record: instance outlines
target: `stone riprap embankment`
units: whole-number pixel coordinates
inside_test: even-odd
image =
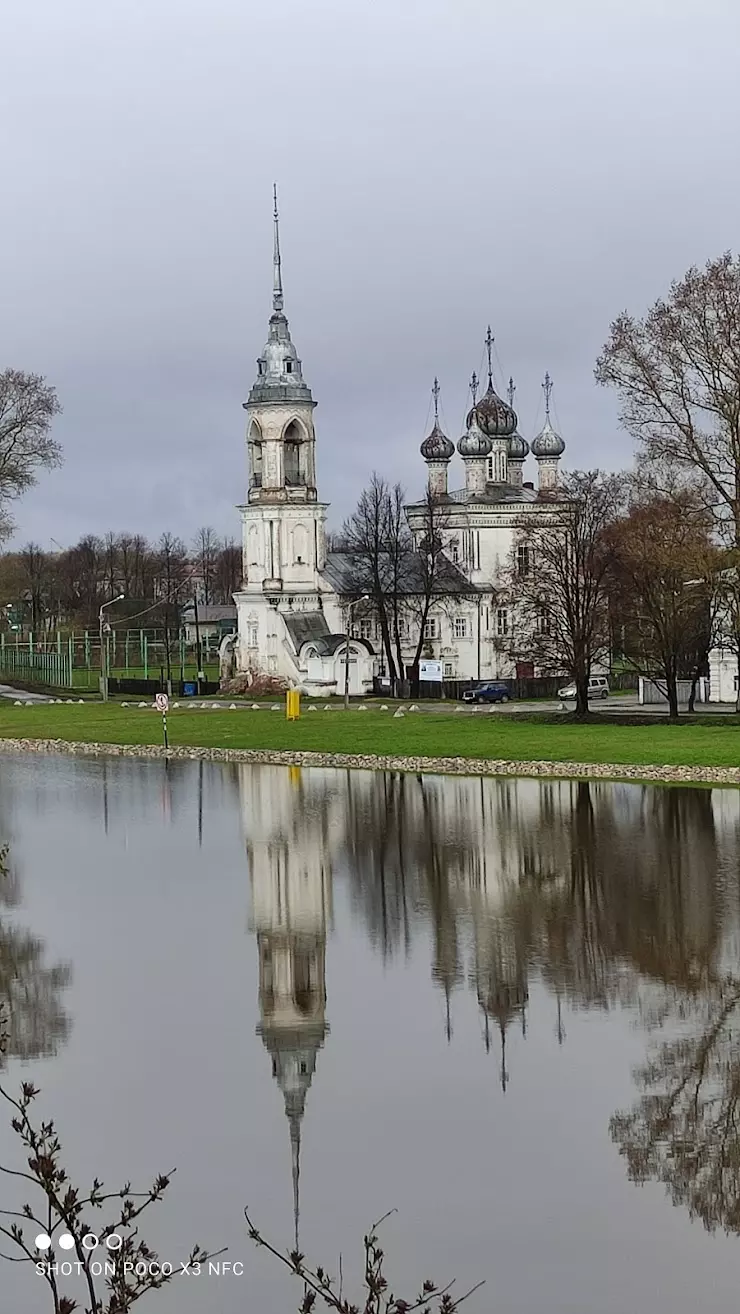
[[[9,753],[42,753],[178,760],[202,760],[218,762],[307,767],[331,767],[345,769],[416,772],[456,775],[581,778],[687,784],[695,783],[740,786],[740,768],[681,765],[625,765],[621,764],[507,760],[448,757],[349,754],[328,752],[187,747],[171,747],[78,742],[55,739],[9,739],[0,739],[0,750]]]

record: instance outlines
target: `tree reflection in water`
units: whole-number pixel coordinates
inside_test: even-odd
[[[736,1039],[740,979],[726,970],[739,954],[727,945],[740,924],[737,867],[740,808],[735,793],[596,782],[496,779],[330,771],[296,772],[290,792],[282,769],[238,768],[254,888],[256,929],[278,916],[260,903],[300,856],[294,899],[313,889],[323,939],[330,914],[332,884],[340,872],[348,882],[354,910],[385,960],[405,955],[431,938],[431,979],[440,992],[444,1032],[454,1044],[454,1017],[461,991],[469,991],[479,1007],[482,1044],[500,1054],[499,1078],[504,1091],[516,1081],[516,1059],[507,1037],[526,1026],[532,980],[541,981],[554,996],[553,1022],[559,1043],[565,1042],[564,1010],[631,1007],[656,1041],[637,1079],[641,1094],[633,1110],[615,1115],[610,1128],[635,1181],[657,1178],[668,1186],[673,1198],[707,1223],[740,1231],[740,1138],[736,1124],[740,1076],[740,1040]],[[314,1000],[313,966],[295,960],[293,1003],[300,1016],[301,991]]]
[[[652,1178],[666,1185],[674,1204],[687,1207],[692,1217],[700,1218],[709,1231],[719,1227],[728,1232],[740,1232],[740,1038],[738,1031],[740,981],[730,978],[721,983],[709,981],[691,997],[676,993],[670,1015],[681,1025],[681,1033],[657,1045],[649,1059],[636,1074],[636,1082],[643,1093],[632,1110],[615,1114],[610,1122],[612,1136],[625,1158],[631,1180],[643,1184]]]
[[[432,978],[444,990],[449,1038],[451,994],[466,978],[478,998],[487,1046],[493,1029],[501,1033],[501,1086],[509,1083],[504,1044],[511,1021],[525,1019],[531,974],[536,972],[557,998],[557,1038],[564,1040],[562,1006],[606,1009],[621,1003],[634,1006],[651,1035],[671,1036],[656,1043],[636,1078],[641,1094],[633,1110],[613,1116],[610,1130],[636,1183],[653,1178],[666,1184],[672,1199],[711,1226],[740,1232],[740,979],[722,970],[723,949],[736,914],[737,884],[725,874],[737,866],[737,825],[716,829],[717,794],[709,790],[669,789],[583,782],[490,781],[389,776],[353,782],[346,835],[355,900],[384,955],[411,944],[416,927],[430,926],[434,942]]]
[[[69,1034],[69,1019],[62,1005],[61,994],[71,981],[71,970],[68,964],[46,965],[44,961],[45,946],[43,941],[17,925],[0,911],[0,1013],[3,1017],[7,1036],[3,1060],[27,1060],[53,1056]],[[19,903],[19,884],[8,857],[7,848],[0,851],[0,910],[14,908]]]

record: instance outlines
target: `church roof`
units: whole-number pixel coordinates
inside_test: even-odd
[[[448,496],[453,503],[460,504],[478,504],[489,506],[504,503],[537,501],[537,491],[532,488],[520,487],[509,484],[489,483],[483,493],[471,494],[464,488],[450,492]]]
[[[358,555],[347,552],[333,552],[328,554],[324,574],[339,594],[356,595],[371,591],[366,578],[366,563]],[[447,556],[442,553],[439,563],[438,579],[434,590],[435,594],[475,593],[475,588]],[[425,590],[423,560],[420,554],[415,552],[408,554],[401,567],[399,584],[401,592],[408,595],[421,594]],[[389,558],[388,565],[388,578],[391,579],[391,563]]]
[[[329,627],[323,612],[319,611],[310,612],[306,611],[292,612],[288,611],[281,614],[296,652],[298,652],[303,644],[310,641],[317,641],[329,634]]]

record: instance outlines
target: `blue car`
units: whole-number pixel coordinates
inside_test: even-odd
[[[507,703],[511,696],[508,685],[494,682],[487,682],[479,685],[474,688],[466,690],[462,693],[462,701],[469,703]]]

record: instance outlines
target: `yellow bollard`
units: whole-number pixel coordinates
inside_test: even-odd
[[[288,690],[286,694],[286,719],[293,720],[299,719],[300,713],[300,694],[298,690]]]

